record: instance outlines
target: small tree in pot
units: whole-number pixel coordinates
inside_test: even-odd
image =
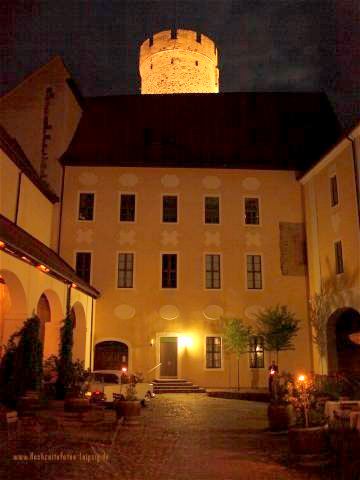
[[[141,414],[141,403],[137,396],[136,385],[137,382],[143,379],[138,375],[133,374],[129,376],[124,373],[121,377],[122,384],[125,384],[125,389],[124,393],[122,393],[114,400],[114,404],[118,419],[119,418],[123,417],[126,424],[131,425],[138,425],[138,418]]]
[[[251,327],[245,326],[242,320],[237,318],[233,318],[231,319],[225,319],[224,322],[223,338],[225,350],[236,355],[237,361],[237,389],[240,390],[240,359],[241,355],[249,351],[249,338],[251,334]]]

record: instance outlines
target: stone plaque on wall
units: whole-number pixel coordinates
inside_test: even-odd
[[[306,259],[306,254],[305,231],[303,223],[297,223],[279,222],[280,236],[280,261],[281,271],[283,275],[301,276],[305,275]]]

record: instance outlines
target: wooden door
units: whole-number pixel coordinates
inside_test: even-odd
[[[177,377],[177,337],[160,337],[160,360],[161,364],[160,369],[160,376],[165,377],[172,378]]]

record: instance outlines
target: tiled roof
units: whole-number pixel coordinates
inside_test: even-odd
[[[85,293],[95,298],[99,297],[100,292],[91,286],[78,276],[71,266],[66,263],[58,254],[34,237],[2,215],[0,215],[0,240],[5,243],[5,247],[9,253],[15,254],[18,256],[24,256],[36,265],[42,264],[50,269],[49,274],[54,276],[65,282],[76,284],[79,289]]]
[[[47,198],[50,202],[55,203],[59,201],[59,199],[55,193],[51,191],[47,185],[40,177],[26,156],[24,152],[16,140],[10,136],[4,128],[0,124],[0,147],[6,154],[16,165],[35,185]]]
[[[341,133],[340,126],[325,94],[319,93],[225,93],[219,94],[134,95],[88,98],[84,100],[84,111],[73,140],[61,160],[66,165],[185,167],[287,169],[303,171],[316,162],[326,150],[336,143]]]

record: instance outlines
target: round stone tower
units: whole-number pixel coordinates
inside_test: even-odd
[[[218,52],[214,42],[206,36],[190,30],[177,29],[159,32],[143,42],[140,48],[139,68],[141,79],[141,94],[203,93],[219,93]]]

